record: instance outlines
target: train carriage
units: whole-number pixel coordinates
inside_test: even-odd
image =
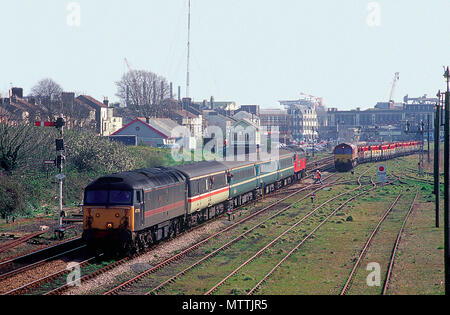
[[[281,151],[280,149],[279,155],[280,153],[280,157],[278,163],[278,170],[279,168],[278,175],[278,179],[279,181],[283,180],[287,180],[292,177],[294,176],[294,156],[293,152],[287,151]]]
[[[260,162],[256,164],[256,168],[258,177],[258,187],[265,187],[265,194],[275,189],[275,185],[273,185],[278,179],[278,160],[270,160],[268,161]]]
[[[259,186],[258,180],[256,172],[256,166],[254,162],[246,161],[224,161],[222,163],[227,170],[229,181],[228,179],[229,187],[229,198],[233,206],[238,206],[255,198],[254,193]]]
[[[182,165],[173,168],[183,173],[186,177],[188,189],[187,204],[187,213],[192,215],[194,213],[214,206],[220,204],[228,199],[229,193],[227,178],[227,169],[222,163],[215,161],[203,161],[199,162]],[[206,216],[211,218],[216,212],[219,213],[224,210],[218,208],[213,210],[214,213],[207,213]]]

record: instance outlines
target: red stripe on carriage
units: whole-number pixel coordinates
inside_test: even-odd
[[[184,199],[183,201],[181,201],[171,204],[158,208],[146,211],[145,212],[144,216],[147,218],[147,217],[171,210],[178,207],[183,206],[185,203]]]
[[[210,193],[203,196],[194,197],[192,198],[188,198],[188,202],[193,202],[209,197],[217,194],[222,193],[228,190],[230,188],[226,187],[221,189]]]

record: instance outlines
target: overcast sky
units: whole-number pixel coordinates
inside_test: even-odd
[[[299,98],[301,92],[323,97],[325,105],[342,109],[373,107],[377,101],[387,101],[395,72],[401,72],[394,99],[401,102],[404,95],[419,96],[426,94],[433,97],[439,88],[444,88],[443,65],[450,65],[450,0],[386,0],[380,1],[352,0],[192,0],[191,38],[191,95],[197,102],[214,95],[216,100],[232,100],[240,104],[258,104],[264,107],[279,107],[278,100]],[[115,83],[127,69],[124,60],[125,56],[133,68],[149,70],[165,77],[176,86],[181,85],[185,97],[187,42],[187,0],[80,0],[76,1],[54,0],[0,0],[0,34],[2,41],[0,56],[0,93],[5,95],[11,86],[23,86],[26,95],[39,79],[51,77],[66,90],[89,94],[101,100],[107,95],[111,101],[117,100]]]

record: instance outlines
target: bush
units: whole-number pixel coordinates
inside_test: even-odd
[[[24,191],[20,182],[13,180],[8,179],[5,175],[0,174],[0,213],[1,217],[7,221],[10,216],[14,217],[23,214],[25,211],[25,203],[23,197]]]
[[[80,133],[70,132],[66,138],[66,154],[68,165],[69,167],[71,165],[81,172],[92,171],[97,171],[110,173],[130,170],[134,168],[134,164],[129,153],[124,145],[116,142],[110,142],[108,138],[105,138],[88,133]]]

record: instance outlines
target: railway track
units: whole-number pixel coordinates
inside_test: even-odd
[[[0,262],[0,281],[19,273],[23,272],[44,264],[52,259],[59,257],[75,249],[82,247],[84,245],[80,237],[75,237],[62,243],[51,246],[35,251],[7,260]]]
[[[342,193],[334,197],[327,200],[311,211],[295,223],[266,245],[257,252],[251,257],[243,263],[237,268],[236,268],[218,283],[206,292],[205,295],[210,295],[215,291],[233,276],[239,272],[242,268],[248,265],[259,257],[260,255],[271,247],[283,237],[297,227],[302,223],[308,218],[314,214],[320,209],[329,203],[337,199],[338,198],[350,193],[363,187],[360,181],[362,176],[362,174],[358,179],[359,186],[355,188],[350,191]],[[266,280],[268,276],[260,281],[250,292],[253,293],[259,285]],[[332,216],[336,212],[334,212],[316,228],[317,229]],[[309,238],[311,234],[301,242],[301,244]],[[312,233],[313,233],[317,230],[315,229]],[[369,185],[373,185],[372,183]]]
[[[10,242],[1,246],[0,247],[0,253],[1,253],[17,246],[33,238],[41,235],[48,232],[47,230],[42,230],[44,231],[39,231],[35,232],[17,239]]]
[[[272,274],[290,257],[312,236],[313,236],[316,231],[332,217],[341,209],[347,204],[358,197],[368,193],[378,188],[378,186],[371,180],[372,184],[372,188],[362,192],[350,198],[345,201],[332,212],[331,212],[329,216],[318,225],[304,238],[289,252],[258,282],[248,293],[249,296],[255,293]],[[391,184],[397,180],[392,180],[387,184]]]
[[[328,157],[322,158],[318,160],[307,163],[306,167],[306,171],[309,172],[309,171],[318,169],[325,170],[329,170],[330,168],[334,168],[334,156],[330,156]]]
[[[167,259],[153,267],[137,275],[131,279],[119,285],[103,294],[106,295],[118,294],[148,276],[179,260],[208,242],[239,226],[253,218],[271,209],[275,206],[303,191],[313,188],[314,193],[332,184],[325,184],[318,188],[317,185],[311,184],[296,191],[281,199],[279,199],[275,202],[253,213],[247,217],[238,221],[224,229],[199,242],[177,254]],[[201,261],[205,261],[227,247],[241,239],[246,235],[271,218],[279,215],[283,212],[278,210],[275,214],[271,215],[269,219],[267,219],[228,242],[219,249],[217,249],[209,254]],[[309,198],[309,193],[305,196],[300,198],[296,202]],[[334,175],[329,175],[326,179],[328,179]]]
[[[378,233],[383,223],[390,214],[402,196],[401,192],[391,204],[380,219],[370,235],[366,241],[363,248],[360,253],[342,289],[341,290],[340,295],[345,295],[349,290],[354,279],[359,266],[362,260],[367,254],[369,250],[374,239]],[[418,195],[417,191],[412,201],[407,212],[402,220],[402,224],[398,232],[391,251],[390,252],[389,264],[387,270],[382,292],[381,291],[382,296],[386,294],[392,272],[396,255],[397,249],[400,242],[403,231],[407,221],[414,207],[414,205]]]
[[[344,295],[347,291],[361,261],[365,255],[373,239],[381,226],[381,225],[397,203],[401,196],[401,194],[399,194],[394,201],[388,208],[378,222],[378,223],[372,232],[365,244],[360,254],[351,271],[345,284],[340,293],[340,295]]]
[[[415,202],[417,198],[418,194],[418,192],[416,192],[416,194],[406,215],[402,223],[402,225],[399,231],[395,242],[393,247],[389,265],[385,281],[383,286],[382,295],[386,295],[387,294],[387,290],[389,286],[390,280],[392,273],[394,265],[395,258],[397,253],[398,246],[399,246],[404,228],[408,219],[412,212],[414,208]]]

